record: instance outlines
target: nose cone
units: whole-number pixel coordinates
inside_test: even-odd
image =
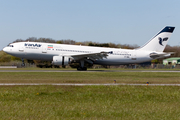
[[[6,47],[4,47],[3,50],[4,52],[8,52],[8,48]]]

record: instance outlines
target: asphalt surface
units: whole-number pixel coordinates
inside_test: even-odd
[[[84,71],[70,70],[20,70],[16,69],[12,70],[2,70],[1,68],[0,72],[175,72],[179,73],[180,71],[177,71],[173,70],[175,71],[171,70],[90,70]]]
[[[47,85],[62,86],[100,86],[98,85],[105,86],[115,86],[122,85],[137,86],[180,86],[180,84],[126,84],[120,83],[102,84],[86,84],[72,83],[67,83],[69,84],[65,83],[0,83],[0,86],[30,86],[43,85]]]

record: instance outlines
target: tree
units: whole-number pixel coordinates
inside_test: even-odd
[[[11,56],[11,61],[21,61],[21,58],[15,57],[16,56]]]
[[[11,60],[11,55],[8,54],[2,51],[2,54],[0,58],[0,62],[10,62]]]

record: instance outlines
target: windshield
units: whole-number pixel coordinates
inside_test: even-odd
[[[14,47],[14,45],[7,45],[7,47]]]

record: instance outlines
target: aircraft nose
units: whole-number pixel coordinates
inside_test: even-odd
[[[6,46],[5,48],[4,46],[3,51],[6,52],[8,51]]]

